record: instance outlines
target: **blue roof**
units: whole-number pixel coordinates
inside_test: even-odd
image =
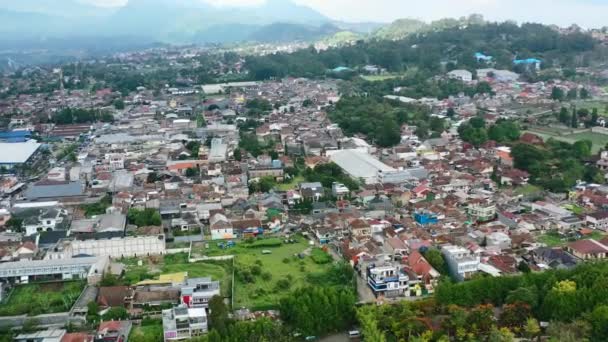
[[[539,59],[533,58],[530,58],[526,59],[516,59],[513,61],[515,65],[516,64],[537,64],[541,63],[541,60]]]
[[[480,52],[476,52],[474,56],[475,56],[475,58],[479,60],[479,59],[486,60],[492,60],[493,58],[492,56],[488,56]]]
[[[0,132],[0,139],[9,139],[22,138],[29,137],[32,135],[30,131],[20,130],[18,131],[4,131]]]

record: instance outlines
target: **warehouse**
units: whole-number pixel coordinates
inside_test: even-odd
[[[396,171],[395,169],[381,162],[369,154],[356,150],[340,150],[332,153],[331,152],[330,159],[339,166],[354,179],[363,179],[366,184],[375,184],[379,182],[378,175],[379,173]]]
[[[390,183],[397,184],[409,181],[418,181],[427,177],[429,173],[423,168],[403,169],[396,169],[385,164],[369,154],[358,150],[341,150],[327,152],[330,159],[339,166],[351,177],[355,179],[362,179],[367,184]]]
[[[16,165],[21,165],[27,163],[32,157],[39,149],[42,146],[34,140],[30,140],[26,142],[14,143],[0,143],[0,166],[10,169]]]

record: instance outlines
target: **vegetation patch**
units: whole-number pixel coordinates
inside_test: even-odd
[[[7,301],[0,306],[0,316],[10,316],[26,314],[32,316],[69,311],[80,295],[85,286],[84,282],[74,281],[75,282],[33,284],[21,285],[16,286],[10,293]]]

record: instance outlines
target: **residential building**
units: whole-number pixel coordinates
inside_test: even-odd
[[[303,199],[313,201],[318,201],[325,195],[323,185],[319,182],[314,182],[312,183],[301,183],[299,187],[300,189],[300,193]]]
[[[231,223],[225,215],[218,213],[210,218],[210,222],[209,227],[211,234],[213,240],[224,239],[231,239],[235,238],[233,227]]]
[[[189,308],[208,308],[208,304],[212,297],[220,295],[220,285],[219,281],[214,281],[210,278],[191,278],[186,280],[186,284],[181,287],[181,296],[180,294],[181,303],[186,305]]]
[[[344,197],[349,195],[350,191],[348,187],[341,183],[334,182],[332,185],[332,196],[333,196],[339,199],[344,198]]]
[[[206,333],[208,329],[206,312],[205,308],[189,308],[185,305],[180,305],[180,306],[162,311],[163,331],[163,338],[164,342],[171,341],[187,340]]]
[[[460,80],[464,82],[471,82],[473,78],[473,75],[470,71],[461,69],[456,69],[458,70],[453,70],[447,73],[447,76],[450,78]]]
[[[587,240],[579,240],[571,243],[567,245],[566,250],[570,253],[579,258],[585,260],[590,260],[605,259],[608,255],[608,247],[602,243],[593,239]]]
[[[127,341],[133,324],[129,321],[108,321],[106,322],[101,322],[97,330],[96,334],[94,338],[94,342],[125,342]]]
[[[47,330],[43,330],[30,333],[22,333],[13,338],[13,342],[62,342],[63,337],[66,335],[67,331],[63,329],[51,329]]]
[[[586,217],[586,221],[589,228],[601,230],[606,231],[608,230],[608,211],[599,211],[601,212],[597,212],[587,215]]]
[[[468,278],[479,271],[480,257],[471,253],[469,250],[463,247],[451,245],[447,245],[442,247],[441,251],[445,258],[449,270],[453,277],[461,281]]]
[[[496,208],[495,204],[488,201],[472,201],[467,208],[467,212],[471,219],[477,222],[486,222],[492,220],[496,217]]]

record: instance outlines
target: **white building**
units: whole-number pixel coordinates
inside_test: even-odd
[[[502,250],[503,249],[507,249],[511,247],[511,241],[510,237],[506,234],[501,232],[493,232],[486,237],[486,240],[487,246],[494,246],[498,247]]]
[[[392,172],[397,170],[381,162],[369,154],[356,150],[339,150],[328,152],[330,159],[339,166],[354,179],[362,179],[367,184],[377,184],[379,181],[378,176],[379,172]]]
[[[221,138],[214,138],[211,142],[211,147],[210,152],[208,157],[208,161],[215,163],[226,161],[226,157],[228,146]]]
[[[206,333],[208,329],[206,312],[205,308],[189,308],[184,305],[180,305],[180,306],[170,309],[162,311],[163,330],[163,338],[164,342],[171,341],[187,340],[193,337],[202,335]]]
[[[447,73],[447,76],[452,79],[455,79],[460,80],[464,82],[471,82],[473,79],[473,75],[470,71],[461,69],[456,69],[458,70],[453,70]]]
[[[122,238],[101,239],[93,240],[78,240],[61,242],[59,246],[56,248],[57,252],[48,252],[45,258],[50,259],[66,259],[78,255],[107,256],[114,258],[131,257],[155,255],[162,255],[166,253],[165,238],[163,234],[151,236],[130,236]]]
[[[461,281],[471,276],[475,273],[479,271],[480,257],[472,254],[465,248],[458,246],[448,245],[442,247],[442,253],[444,256],[450,272],[454,277]]]
[[[42,145],[38,143],[34,140],[28,140],[30,141],[19,143],[0,143],[0,166],[10,169],[16,165],[26,164],[39,149]]]
[[[88,279],[89,283],[95,283],[101,279],[108,265],[109,259],[101,257],[81,257],[56,260],[31,260],[12,262],[0,263],[0,280],[8,282],[27,283],[29,282],[30,277],[45,276],[47,277],[52,276],[58,277],[62,280],[84,279]]]

